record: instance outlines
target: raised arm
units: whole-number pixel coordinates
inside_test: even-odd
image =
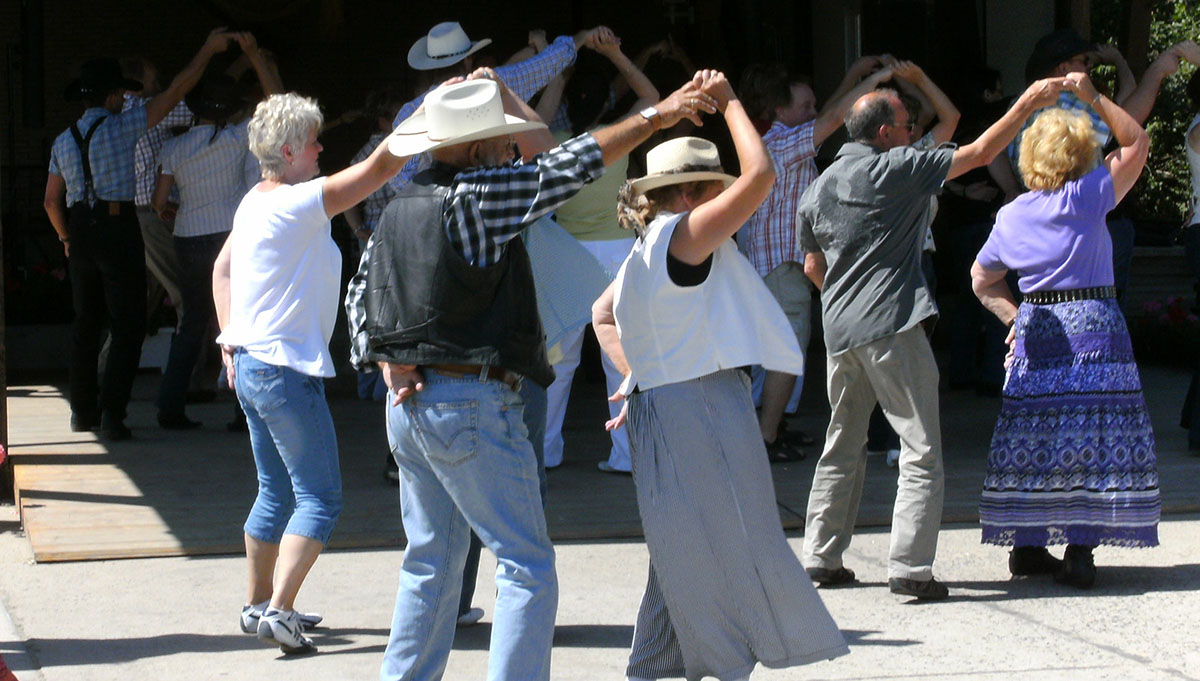
[[[1075,91],[1082,100],[1090,103],[1109,127],[1120,147],[1109,154],[1104,161],[1112,177],[1116,201],[1120,202],[1136,182],[1143,169],[1149,153],[1149,136],[1132,115],[1096,90],[1086,73],[1071,73],[1066,76],[1068,86]]]
[[[620,40],[610,32],[601,35],[595,46],[596,51],[607,58],[618,71],[619,75],[613,84],[618,96],[623,95],[622,87],[626,86],[636,94],[637,100],[630,111],[638,111],[658,101],[660,97],[659,92],[639,67],[624,54],[620,47]]]
[[[1116,87],[1113,99],[1117,102],[1123,102],[1133,93],[1137,86],[1137,80],[1125,58],[1115,46],[1108,44],[1098,45],[1094,55],[1099,62],[1113,66],[1116,74]]]
[[[158,124],[183,98],[198,82],[212,57],[226,49],[231,38],[230,34],[222,27],[211,31],[202,47],[184,69],[178,73],[165,90],[148,101],[146,105],[147,119],[147,127],[151,128]]]
[[[274,94],[279,94],[283,92],[283,84],[277,68],[258,47],[256,40],[249,31],[232,34],[253,68],[262,87],[264,99]]]
[[[871,73],[881,69],[884,65],[881,57],[869,55],[865,55],[855,60],[847,70],[839,84],[830,95],[825,106],[821,109],[820,114],[824,115],[828,110],[836,106],[838,102],[848,96],[851,90]],[[856,100],[857,96],[849,98],[851,104]],[[835,117],[839,121],[844,118],[844,114]]]
[[[919,66],[912,62],[899,62],[893,68],[894,75],[899,81],[909,83],[922,95],[924,100],[932,107],[933,112],[937,117],[938,123],[930,131],[936,144],[940,144],[950,141],[957,127],[961,114],[948,97],[929,77]]]
[[[893,71],[889,68],[884,68],[870,73],[859,82],[837,97],[830,100],[821,111],[814,123],[813,140],[813,146],[819,148],[823,143],[827,139],[842,126],[845,118],[856,100],[862,95],[872,90],[893,77]],[[865,63],[878,63],[863,61],[870,58],[863,58],[858,61]]]
[[[694,78],[653,107],[659,112],[653,121],[637,114],[631,115],[613,124],[597,130],[591,133],[602,151],[603,165],[608,166],[627,155],[657,130],[671,127],[684,118],[689,119],[698,126],[703,124],[699,113],[715,113],[718,107],[713,96],[701,90],[699,78]]]
[[[345,211],[360,202],[379,188],[403,168],[409,156],[397,157],[388,152],[388,137],[386,136],[368,158],[328,177],[323,185],[323,200],[326,214],[331,218]]]
[[[1056,99],[1065,82],[1065,78],[1048,78],[1033,83],[1020,96],[1015,104],[995,123],[986,130],[974,141],[956,150],[946,179],[952,179],[971,170],[988,164],[1013,140],[1028,116],[1038,109],[1052,104]]]
[[[1183,41],[1163,51],[1146,70],[1133,93],[1123,100],[1118,100],[1122,108],[1140,125],[1145,123],[1153,108],[1164,80],[1178,70],[1182,59],[1186,58],[1194,63],[1200,63],[1200,48],[1193,41]]]
[[[717,71],[701,71],[702,89],[716,99],[718,109],[723,113],[737,152],[741,174],[734,183],[711,200],[697,207],[682,218],[674,230],[669,247],[670,254],[686,263],[694,265],[703,263],[719,246],[730,238],[751,216],[768,195],[776,177],[773,161],[762,139],[724,75]]]
[[[544,121],[549,120],[553,121],[556,114],[562,102],[562,97],[565,90],[567,79],[564,74],[559,74],[549,82],[543,90],[535,110],[539,118]]]

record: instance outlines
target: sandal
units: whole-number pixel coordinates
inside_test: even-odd
[[[773,464],[805,460],[806,454],[801,447],[789,441],[784,437],[778,436],[774,442],[766,442],[764,439],[764,444],[769,462]]]
[[[805,570],[810,579],[820,588],[828,588],[842,586],[854,583],[856,580],[855,573],[850,569],[843,567],[833,569],[827,568],[814,567],[805,569]]]

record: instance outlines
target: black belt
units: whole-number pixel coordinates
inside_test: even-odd
[[[1034,291],[1023,294],[1025,302],[1036,305],[1046,305],[1076,301],[1098,299],[1115,298],[1117,293],[1116,286],[1102,286],[1085,288],[1061,290]]]
[[[523,377],[517,373],[509,371],[501,367],[486,365],[437,364],[439,365],[427,365],[423,368],[432,370],[442,375],[452,378],[460,378],[475,377],[481,380],[494,380],[503,383],[515,391],[518,390]]]

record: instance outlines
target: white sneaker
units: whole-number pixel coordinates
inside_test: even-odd
[[[291,611],[268,611],[261,616],[257,628],[257,637],[261,640],[277,644],[286,655],[314,653],[316,648],[312,641],[302,634],[303,629],[298,614],[292,609]]]
[[[456,624],[457,627],[467,627],[475,625],[481,620],[484,615],[483,609],[479,608],[471,608],[466,612],[461,614],[457,617]]]
[[[897,467],[900,454],[900,449],[891,449],[887,451],[886,458],[886,464],[890,467]]]
[[[258,624],[263,612],[269,604],[269,600],[260,604],[248,605],[243,607],[240,617],[240,627],[243,632],[249,634],[257,634]],[[308,613],[296,612],[303,630],[308,631],[318,626],[323,620],[323,616],[316,613]]]

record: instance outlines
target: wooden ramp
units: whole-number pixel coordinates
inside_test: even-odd
[[[10,387],[8,395],[10,438],[19,508],[37,562],[243,552],[241,526],[256,492],[255,472],[247,435],[224,430],[233,408],[231,395],[213,404],[189,406],[189,414],[206,425],[200,430],[173,433],[155,427],[153,401],[158,375],[139,375],[128,421],[136,439],[107,446],[91,434],[69,432],[69,408],[56,387],[41,385]],[[564,429],[567,453],[565,464],[549,473],[548,527],[553,540],[596,540],[642,536],[631,478],[598,472],[595,463],[608,456],[609,442],[601,426],[607,417],[603,385],[577,382]],[[345,506],[331,543],[334,548],[399,547],[403,545],[397,490],[382,480],[386,443],[380,404],[333,396],[330,403],[338,433]],[[1000,401],[960,391],[943,393],[941,405],[946,477],[945,522],[975,522],[988,445]],[[1198,459],[1186,452],[1186,432],[1178,427],[1179,406],[1191,372],[1155,366],[1142,367],[1143,382],[1155,429],[1165,512],[1200,511],[1200,476],[1195,475]],[[819,446],[813,446],[807,461],[771,467],[784,528],[801,529]],[[886,467],[881,457],[870,457],[857,525],[888,526],[896,491],[895,471]],[[795,425],[820,438],[828,421],[828,406],[821,393],[821,378],[812,378]]]

